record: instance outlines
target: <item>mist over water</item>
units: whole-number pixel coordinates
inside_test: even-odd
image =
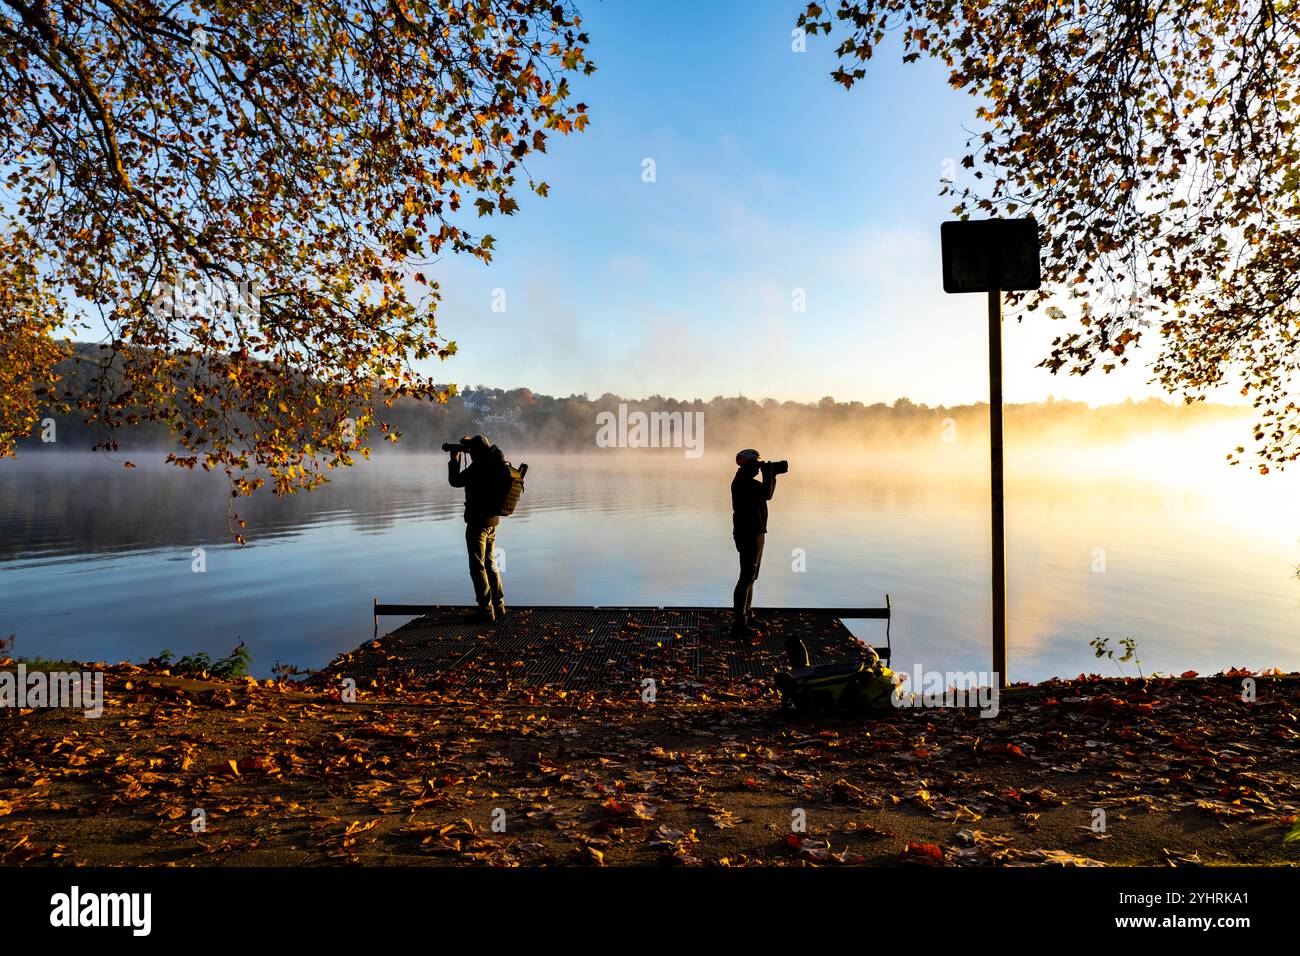
[[[278,499],[266,493],[237,503],[250,544],[239,549],[227,534],[225,478],[161,465],[161,454],[131,453],[134,470],[99,455],[33,450],[0,465],[0,636],[14,634],[16,655],[91,660],[145,659],[165,649],[223,655],[243,639],[253,653],[255,674],[266,675],[277,661],[313,668],[370,638],[370,601],[467,604],[473,600],[463,554],[462,493],[447,485],[445,455],[394,454],[343,471],[321,491]],[[1237,422],[1135,434],[1118,443],[1088,443],[1060,435],[1024,440],[1009,428],[1006,473],[1010,677],[1025,681],[1114,668],[1094,659],[1087,642],[1095,636],[1136,639],[1145,672],[1209,672],[1233,666],[1300,668],[1300,471],[1262,477],[1222,462],[1242,431]],[[987,444],[981,429],[963,426],[954,440],[907,441],[851,452],[822,441],[759,448],[765,455],[790,459],[790,474],[779,479],[755,602],[759,606],[875,606],[893,597],[895,666],[901,669],[988,670],[989,644]],[[588,454],[506,454],[530,464],[524,500],[498,533],[508,604],[728,604],[737,566],[730,531],[731,448],[706,442],[706,454],[691,460],[679,449],[611,450]],[[884,639],[878,621],[850,624],[864,640]],[[193,572],[194,548],[205,550],[206,572]],[[380,632],[402,623],[385,618]]]

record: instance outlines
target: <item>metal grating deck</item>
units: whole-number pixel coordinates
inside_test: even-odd
[[[731,638],[731,609],[692,607],[516,607],[495,625],[467,624],[463,620],[474,608],[445,606],[434,609],[336,661],[317,677],[321,681],[351,677],[363,682],[383,678],[418,684],[434,679],[462,686],[547,685],[568,689],[592,689],[636,685],[646,676],[681,687],[732,680],[764,679],[786,666],[784,645],[787,635],[798,634],[808,647],[813,664],[865,656],[866,648],[842,623],[843,611],[835,609],[755,609],[755,616],[765,635],[757,640]]]

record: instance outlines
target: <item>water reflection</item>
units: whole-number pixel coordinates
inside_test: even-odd
[[[392,455],[361,464],[316,493],[239,502],[251,545],[233,547],[226,526],[227,494],[222,476],[179,471],[137,455],[133,471],[98,456],[51,452],[0,464],[0,634],[15,634],[18,654],[103,659],[140,659],[161,651],[223,653],[244,639],[262,675],[278,660],[314,667],[369,636],[371,600],[469,603],[470,585],[462,563],[461,494],[448,486],[442,456]],[[1007,484],[1009,637],[1013,680],[1099,669],[1086,644],[1092,636],[1136,637],[1146,671],[1213,670],[1233,665],[1300,667],[1299,495],[1292,475],[1267,481],[1214,466],[1185,470],[1161,452],[1130,448],[1009,456]],[[778,485],[757,605],[878,604],[888,591],[894,599],[896,661],[903,669],[987,669],[988,643],[987,481],[978,448],[849,461],[791,454],[792,472]],[[727,604],[736,568],[729,532],[728,459],[616,454],[601,456],[529,456],[528,493],[498,537],[505,554],[507,603]],[[206,549],[206,572],[191,571],[193,548]],[[874,623],[862,622],[861,635],[875,639]]]

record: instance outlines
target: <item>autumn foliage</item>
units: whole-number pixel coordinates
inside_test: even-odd
[[[322,0],[268,5],[250,0],[197,0],[181,5],[142,0],[3,0],[0,4],[0,90],[5,112],[0,147],[4,179],[0,387],[0,454],[30,431],[40,408],[71,407],[101,428],[108,449],[118,429],[142,421],[165,422],[181,444],[176,464],[226,470],[238,495],[270,479],[279,493],[315,486],[329,469],[365,452],[368,434],[394,438],[383,419],[384,404],[401,395],[437,401],[445,395],[415,364],[455,351],[435,329],[438,287],[424,272],[432,258],[455,252],[490,260],[494,238],[469,228],[481,217],[514,214],[522,189],[547,194],[525,165],[553,136],[583,129],[586,105],[572,102],[568,75],[592,72],[578,15],[567,5],[524,0]],[[48,380],[73,330],[103,332],[102,347],[77,355],[94,366],[89,388],[60,390]]]
[[[1300,457],[1300,409],[1292,391],[1300,329],[1300,73],[1300,9],[1293,0],[842,0],[833,12],[811,2],[798,21],[809,33],[839,33],[837,81],[849,88],[866,76],[865,64],[891,32],[900,36],[905,61],[934,56],[949,67],[951,85],[977,95],[979,124],[962,164],[968,171],[945,186],[961,216],[1036,215],[1044,241],[1044,289],[1019,298],[1031,309],[1068,290],[1075,314],[1053,313],[1075,327],[1057,338],[1043,366],[1079,374],[1125,364],[1140,341],[1156,338],[1153,372],[1167,390],[1195,401],[1213,387],[1231,382],[1260,412],[1254,436],[1261,469]]]

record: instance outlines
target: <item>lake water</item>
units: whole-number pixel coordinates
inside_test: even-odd
[[[135,470],[90,454],[38,452],[0,463],[0,636],[13,634],[18,656],[137,661],[161,652],[225,654],[243,639],[263,677],[276,662],[316,668],[371,636],[370,601],[467,604],[473,600],[463,555],[462,493],[447,485],[444,456],[393,455],[360,464],[317,493],[241,502],[250,545],[238,548],[227,534],[225,479],[161,465],[158,454],[134,453]],[[1134,637],[1146,672],[1216,671],[1229,666],[1300,668],[1300,474],[1262,477],[1222,465],[1222,442],[1156,436],[1124,446],[1007,453],[1009,669],[1013,681],[1115,670],[1092,656],[1089,639]],[[989,670],[988,482],[979,448],[844,460],[790,454],[791,472],[778,483],[756,606],[877,605],[893,599],[895,664],[899,669]],[[737,567],[730,531],[728,484],[735,468],[723,455],[687,460],[680,451],[652,450],[585,456],[523,456],[531,465],[523,504],[499,531],[508,604],[728,605]],[[878,621],[850,625],[863,638],[880,637]],[[206,571],[194,571],[194,548],[204,548]]]

